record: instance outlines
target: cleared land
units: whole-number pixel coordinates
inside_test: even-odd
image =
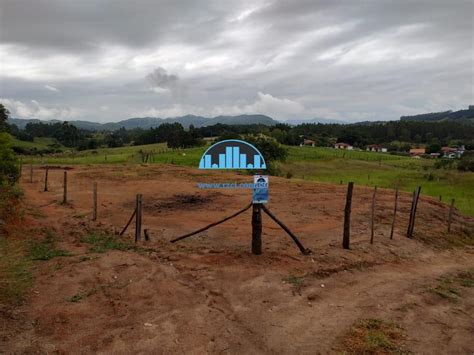
[[[422,186],[422,194],[440,199],[448,204],[453,197],[456,201],[456,205],[463,213],[474,216],[474,173],[460,172],[455,169],[434,169],[435,160],[421,159],[379,153],[360,151],[342,151],[329,148],[295,147],[288,147],[289,155],[286,162],[278,164],[281,176],[291,176],[295,178],[323,182],[336,183],[353,181],[358,185],[375,186],[393,189],[397,186],[407,192],[413,192],[417,186]],[[62,153],[40,157],[24,156],[24,164],[35,163],[56,165],[61,164],[136,164],[141,162],[141,152],[154,152],[152,164],[170,164],[193,167],[197,167],[201,156],[205,148],[196,148],[172,151],[166,148],[166,144],[154,144],[150,145],[115,148],[107,148],[78,152],[66,151]]]
[[[371,189],[356,185],[354,192],[351,251],[344,251],[341,246],[345,186],[271,177],[270,209],[291,227],[313,254],[303,257],[288,237],[272,222],[264,216],[264,255],[250,255],[250,212],[181,243],[170,244],[169,240],[233,213],[250,202],[250,190],[199,191],[196,182],[232,181],[248,182],[251,176],[225,172],[207,172],[171,165],[114,165],[85,167],[76,165],[69,170],[70,204],[62,205],[62,170],[50,170],[50,192],[42,192],[44,170],[38,169],[31,185],[24,173],[21,184],[25,191],[25,216],[9,225],[9,241],[33,240],[33,287],[25,292],[25,303],[11,311],[2,307],[2,348],[7,352],[48,352],[59,351],[108,352],[317,353],[362,352],[383,353],[411,351],[417,353],[470,353],[474,351],[471,339],[474,331],[474,250],[473,219],[456,213],[452,235],[445,234],[448,206],[424,195],[419,204],[414,241],[405,237],[410,200],[410,193],[401,194],[397,226],[393,241],[389,237],[394,191],[381,189],[377,201],[375,244],[369,245],[370,203]],[[136,193],[142,193],[144,226],[150,231],[151,241],[134,246],[130,232],[121,238],[113,234],[129,220]],[[99,184],[99,218],[97,222],[90,221],[92,181]]]

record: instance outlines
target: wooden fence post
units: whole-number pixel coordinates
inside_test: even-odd
[[[63,202],[61,203],[66,204],[67,202],[67,171],[64,171],[63,188]]]
[[[49,168],[47,165],[45,172],[45,178],[44,191],[47,192],[48,190],[48,178]]]
[[[30,168],[30,178],[29,182],[32,183],[33,181],[33,166],[31,163]]]
[[[409,237],[410,229],[412,220],[414,204],[416,191],[413,191],[411,204],[409,218],[407,230],[407,237]]]
[[[348,186],[346,198],[346,202],[344,214],[344,221],[343,242],[343,248],[345,249],[349,249],[350,247],[350,223],[351,207],[352,199],[353,187],[354,183],[349,181]]]
[[[391,228],[390,239],[393,239],[394,230],[395,226],[396,218],[397,209],[398,201],[398,188],[397,186],[395,193],[395,199],[394,208],[392,224]]]
[[[94,182],[93,185],[93,215],[92,220],[95,221],[97,220],[97,182]]]
[[[370,244],[373,244],[374,237],[374,233],[375,215],[375,206],[376,198],[377,186],[375,186],[372,198],[371,215],[371,235]]]
[[[419,186],[415,192],[414,192],[410,217],[407,234],[408,239],[409,238],[413,238],[413,234],[415,221],[417,206],[421,190],[421,186]]]
[[[142,215],[141,213],[142,199],[142,195],[137,193],[136,198],[136,217],[135,236],[135,242],[137,242],[141,240],[141,219]]]
[[[451,229],[452,218],[454,207],[455,200],[454,197],[451,201],[449,212],[448,219],[448,223],[447,232],[450,233]]]
[[[252,219],[252,253],[256,255],[262,254],[262,242],[261,238],[262,230],[262,223],[261,204],[256,203],[253,204]]]

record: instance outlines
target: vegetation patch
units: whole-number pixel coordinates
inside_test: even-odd
[[[304,282],[305,280],[303,276],[301,276],[289,275],[289,276],[282,279],[282,281],[289,284],[293,286],[293,292],[301,295],[301,291],[304,286],[305,283]]]
[[[68,302],[75,303],[79,302],[83,297],[83,295],[79,293],[78,293],[74,295],[69,298],[68,297]]]
[[[391,322],[387,322],[379,319],[364,319],[355,323],[344,340],[342,351],[346,354],[410,354],[411,352],[405,349],[403,343],[406,338],[403,329],[399,326]]]
[[[430,287],[429,291],[443,298],[453,302],[457,302],[462,295],[462,288],[474,287],[474,268],[466,271],[457,273],[458,274],[443,276],[437,278],[437,283],[434,287]]]
[[[103,253],[109,250],[127,250],[133,247],[127,242],[119,239],[118,237],[109,235],[102,232],[96,232],[98,231],[87,234],[80,240],[85,243],[90,244],[89,251],[96,253]]]
[[[0,306],[4,304],[17,304],[21,302],[32,283],[32,275],[30,269],[30,261],[25,252],[24,244],[18,241],[0,238]]]
[[[43,240],[39,241],[35,241],[31,243],[30,250],[30,258],[33,260],[49,260],[56,257],[71,256],[70,252],[66,250],[59,249],[56,247],[57,239],[51,231],[47,231],[46,236]]]
[[[460,231],[456,229],[459,227],[457,225],[453,227],[451,233],[447,233],[447,232],[440,234],[435,237],[424,234],[421,234],[417,236],[421,241],[438,249],[443,250],[450,248],[462,248],[468,246],[474,246],[474,229],[467,228]]]
[[[464,287],[474,287],[474,268],[464,272],[462,272],[457,275],[460,285]]]

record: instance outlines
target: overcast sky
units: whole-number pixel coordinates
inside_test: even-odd
[[[396,119],[403,115],[465,108],[474,102],[473,0],[389,1],[251,0],[182,1],[132,0],[0,0],[0,101],[8,107],[13,117],[49,119],[81,119],[104,122],[144,116],[171,117],[189,114],[212,116],[223,114],[260,113],[279,119],[322,117],[352,121]]]

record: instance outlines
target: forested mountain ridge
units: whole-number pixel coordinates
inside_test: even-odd
[[[272,126],[278,124],[279,122],[266,115],[255,114],[255,115],[220,116],[209,118],[200,116],[190,115],[164,119],[156,117],[148,117],[132,118],[116,122],[102,123],[86,121],[69,121],[69,123],[80,129],[84,129],[94,131],[114,131],[122,128],[129,129],[133,129],[137,128],[146,129],[159,126],[165,123],[180,123],[185,129],[192,125],[198,127],[211,126],[216,124],[239,125],[261,124],[262,125]],[[58,120],[44,121],[36,119],[24,119],[10,118],[7,123],[16,125],[19,129],[24,129],[28,123],[54,123],[63,122]]]
[[[402,121],[429,121],[433,122],[446,121],[457,121],[462,120],[469,121],[474,123],[474,105],[470,105],[468,109],[456,111],[450,111],[429,113],[409,116],[401,116],[400,119]]]

